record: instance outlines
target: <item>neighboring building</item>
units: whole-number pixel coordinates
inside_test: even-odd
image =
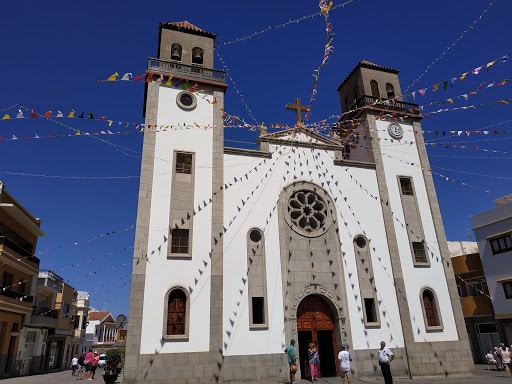
[[[76,303],[77,291],[71,286],[64,282],[61,291],[57,296],[55,308],[58,312],[58,322],[54,334],[50,334],[48,338],[48,369],[64,369],[70,366],[72,355],[78,351],[80,346],[80,339],[75,336],[75,329]]]
[[[47,370],[46,360],[47,344],[49,334],[54,334],[58,324],[58,319],[59,313],[55,308],[57,296],[62,290],[63,278],[56,274],[50,271],[39,271],[36,292],[32,314],[28,322],[23,324],[19,346],[20,350],[18,357],[21,362],[22,370],[18,373],[23,375],[39,373]]]
[[[417,105],[402,102],[397,70],[361,61],[338,88],[344,113],[331,140],[302,126],[300,101],[286,107],[297,112],[297,127],[268,134],[262,126],[256,151],[224,147],[224,111],[225,73],[213,69],[215,35],[186,22],[160,23],[158,59],[149,59],[145,98],[145,126],[133,268],[124,380],[128,383],[196,383],[254,380],[285,380],[288,374],[283,349],[291,339],[297,340],[302,370],[307,359],[307,345],[311,340],[319,346],[321,378],[339,374],[336,353],[342,342],[347,344],[354,358],[353,367],[359,376],[374,376],[378,367],[375,353],[383,339],[399,358],[393,361],[394,375],[449,375],[473,370],[473,362],[421,128]],[[385,155],[388,147],[394,146],[393,156]]]
[[[489,349],[499,345],[500,339],[488,288],[476,242],[470,242],[466,241],[454,242],[449,241],[448,246],[451,256],[463,313],[475,363],[487,363],[486,354]]]
[[[107,311],[91,311],[88,315],[88,322],[86,330],[86,339],[88,344],[90,343],[92,349],[104,349],[113,346],[116,340],[116,334],[115,321],[111,313]]]
[[[86,329],[88,321],[89,303],[89,296],[88,292],[82,291],[78,291],[75,304],[76,311],[75,320],[75,327],[74,336],[80,340],[79,350],[75,354],[79,354],[84,351],[89,351],[92,347],[92,342],[89,346],[86,342]]]
[[[0,182],[0,276],[1,280],[0,299],[0,378],[8,377],[19,374],[25,370],[30,368],[31,362],[27,368],[21,363],[28,364],[20,360],[16,360],[19,352],[19,347],[23,324],[29,323],[33,308],[39,269],[39,259],[34,256],[38,238],[45,235],[40,228],[40,220],[34,217],[6,191],[5,183]],[[24,337],[28,336],[29,342],[26,348],[31,348],[37,341],[34,334],[24,334]]]
[[[508,345],[512,344],[512,229],[512,194],[495,200],[495,208],[486,211],[471,217],[472,224],[479,250],[497,324],[503,328],[503,333],[501,341]]]

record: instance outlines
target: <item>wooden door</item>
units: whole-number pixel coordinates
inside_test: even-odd
[[[297,313],[297,330],[299,333],[311,335],[311,339],[304,343],[299,344],[299,353],[301,360],[301,366],[302,372],[308,371],[305,361],[307,361],[307,351],[309,342],[312,342],[318,347],[320,359],[319,377],[322,377],[322,371],[325,372],[324,377],[337,375],[337,369],[335,359],[332,355],[337,351],[335,326],[331,309],[327,303],[321,296],[315,295],[310,295],[303,299],[298,308]],[[329,340],[325,338],[326,333],[332,335]],[[326,358],[321,358],[324,353]]]

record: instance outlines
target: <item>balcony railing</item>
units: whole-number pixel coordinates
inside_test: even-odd
[[[58,317],[59,311],[58,311],[54,309],[42,307],[33,307],[32,312],[33,315],[49,317],[57,319]]]
[[[377,97],[365,95],[358,99],[356,103],[350,108],[351,110],[344,114],[341,121],[350,119],[357,113],[359,109],[367,107],[372,107],[395,112],[410,113],[418,115],[420,114],[419,105],[417,104],[405,102],[400,100],[390,99],[384,99]]]
[[[153,58],[148,58],[148,72],[155,73],[166,74],[181,75],[185,77],[191,77],[208,81],[212,81],[224,83],[226,82],[226,73],[223,71],[205,68],[201,66],[184,64],[180,62],[162,60]]]
[[[0,295],[16,299],[22,302],[33,303],[34,297],[32,296],[26,295],[23,293],[13,290],[6,288],[0,288]]]
[[[479,295],[477,296],[466,296],[460,298],[461,303],[464,317],[481,316],[493,316],[493,311],[491,299],[485,295]]]
[[[0,245],[6,246],[19,255],[23,257],[23,260],[30,262],[39,266],[40,260],[36,257],[32,255],[31,251],[24,248],[18,245],[5,236],[0,236]]]

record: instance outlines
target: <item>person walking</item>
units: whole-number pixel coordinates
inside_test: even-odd
[[[99,356],[97,350],[96,352],[95,350],[94,355],[92,362],[92,368],[91,379],[94,379],[94,377],[96,370],[98,366],[99,360]]]
[[[72,372],[72,376],[75,376],[77,371],[78,363],[78,359],[75,355],[72,359],[71,364]]]
[[[85,363],[86,376],[86,380],[90,381],[93,379],[91,378],[92,372],[92,362],[94,358],[94,353],[91,351],[89,351],[86,355],[84,363]]]
[[[290,376],[290,382],[291,384],[295,384],[295,375],[297,370],[296,359],[297,361],[297,356],[295,348],[296,340],[292,339],[286,349],[287,358],[290,369],[289,378]]]
[[[79,358],[78,359],[78,372],[76,376],[76,380],[84,380],[85,378],[85,352],[82,352]]]
[[[380,348],[378,351],[379,364],[386,384],[393,384],[393,380],[390,368],[391,363],[394,358],[394,354],[390,349],[386,347],[386,343],[382,340],[380,343]]]
[[[308,358],[310,370],[311,377],[311,381],[317,381],[319,364],[320,363],[318,351],[314,343],[311,342],[308,347]]]
[[[504,366],[506,372],[506,376],[510,378],[511,376],[512,378],[512,361],[511,356],[512,352],[509,349],[505,344],[501,343],[501,347],[499,352],[503,366]]]
[[[342,383],[343,384],[345,384],[345,378],[347,378],[347,384],[351,384],[351,372],[350,363],[352,360],[350,353],[346,350],[346,345],[342,343],[340,352],[338,354],[338,358],[340,366],[340,372]]]

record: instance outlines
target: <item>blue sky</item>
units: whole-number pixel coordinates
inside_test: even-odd
[[[11,120],[0,120],[0,168],[0,177],[9,192],[41,221],[45,237],[40,238],[36,255],[41,259],[41,268],[54,270],[76,289],[89,291],[92,307],[127,314],[142,142],[143,135],[134,127],[142,122],[143,82],[97,82],[115,73],[144,74],[148,57],[156,57],[159,22],[187,21],[217,35],[215,68],[229,71],[225,111],[252,124],[294,124],[294,114],[283,107],[298,97],[307,105],[313,91],[313,72],[320,67],[317,92],[308,122],[314,123],[342,113],[336,88],[361,59],[398,70],[403,94],[415,94],[415,103],[425,106],[422,126],[448,240],[466,240],[472,236],[470,216],[492,208],[494,199],[511,192],[511,105],[498,102],[510,98],[512,82],[498,87],[498,82],[511,77],[512,61],[499,59],[512,53],[510,44],[512,3],[505,0],[431,0],[427,2],[362,0],[343,2],[335,1],[326,21],[331,23],[334,40],[326,65],[320,68],[326,43],[325,18],[319,14],[318,1],[195,1],[191,7],[188,2],[151,1],[28,1],[3,3],[0,26],[3,57],[1,61],[0,115],[10,114]],[[254,134],[245,129],[226,128],[226,146],[256,147]],[[26,118],[14,118],[20,108]],[[74,109],[74,120],[65,116]],[[390,145],[387,154],[392,157],[394,148]],[[441,84],[438,92],[433,91],[434,84]],[[29,117],[33,108],[39,117]],[[41,116],[51,110],[51,119]],[[453,110],[472,105],[477,108]],[[426,88],[425,97],[417,92]],[[461,74],[470,72],[462,82]],[[83,111],[86,119],[77,118]],[[60,110],[64,117],[55,117]],[[109,130],[115,134],[102,135]]]

